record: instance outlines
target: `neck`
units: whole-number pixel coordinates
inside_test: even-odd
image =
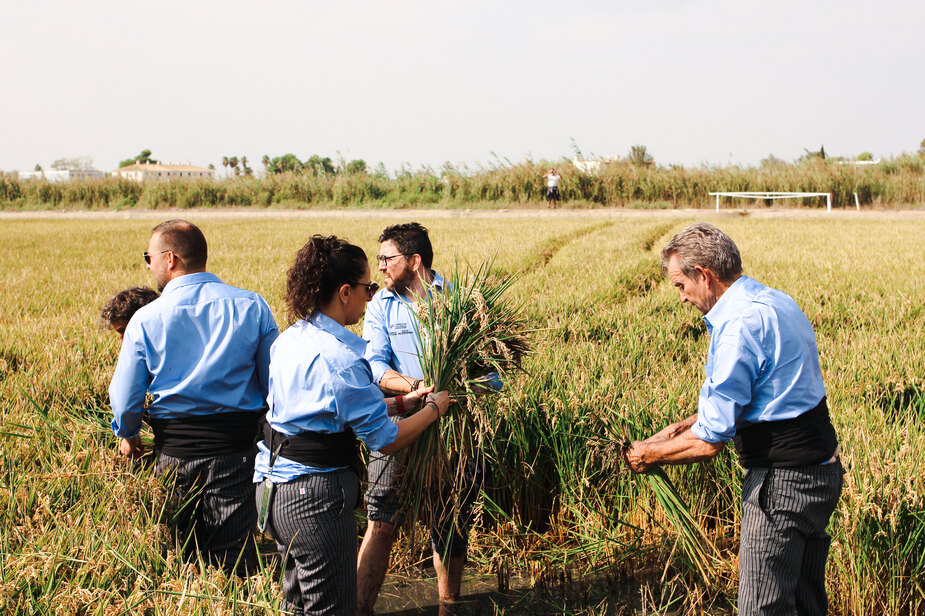
[[[423,297],[426,292],[425,283],[429,285],[433,283],[434,278],[433,271],[428,269],[423,272],[416,271],[414,281],[407,291],[409,295],[412,299],[416,297]]]

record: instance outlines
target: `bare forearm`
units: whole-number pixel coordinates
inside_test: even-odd
[[[682,432],[690,427],[696,422],[698,415],[695,413],[680,421],[669,425],[657,433],[645,440],[646,443],[652,443],[676,437]]]
[[[379,384],[380,389],[387,395],[396,395],[409,393],[415,389],[416,379],[401,374],[393,370],[387,370],[380,379]]]
[[[724,448],[725,443],[711,443],[701,440],[688,427],[675,434],[660,440],[650,441],[635,441],[624,453],[624,458],[629,467],[636,472],[644,472],[653,465],[662,464],[684,464],[704,461],[717,455]]]

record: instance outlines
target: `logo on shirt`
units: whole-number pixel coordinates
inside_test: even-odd
[[[396,323],[389,324],[389,332],[390,336],[406,335],[413,334],[413,331],[411,327],[408,323],[400,322]]]

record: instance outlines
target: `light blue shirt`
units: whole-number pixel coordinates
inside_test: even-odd
[[[826,393],[822,378],[815,336],[812,326],[795,301],[783,292],[770,288],[745,275],[730,286],[704,318],[711,337],[704,383],[699,396],[697,420],[691,429],[698,438],[712,443],[729,441],[739,429],[758,422],[776,421],[796,417],[817,406]]]
[[[118,361],[109,390],[113,416],[112,428],[117,437],[134,438],[140,431],[146,394],[153,398],[147,410],[151,417],[167,418],[228,412],[257,411],[264,408],[267,392],[270,347],[278,335],[277,325],[265,300],[258,294],[224,284],[212,273],[193,273],[175,278],[166,285],[160,297],[137,311],[127,326]]]
[[[369,342],[365,356],[371,366],[374,382],[378,383],[386,371],[390,369],[415,379],[424,378],[419,356],[417,317],[413,312],[407,300],[387,289],[382,288],[367,305],[362,336]],[[446,282],[438,273],[432,272],[434,277],[432,284],[435,290],[441,293]]]
[[[398,435],[398,427],[390,421],[382,392],[374,381],[369,363],[363,358],[366,342],[324,314],[316,311],[311,317],[295,323],[281,334],[271,350],[267,420],[274,429],[286,435],[293,435],[308,431],[323,433],[341,433],[348,427],[372,450],[377,451],[393,443]],[[274,483],[285,483],[305,474],[330,471],[336,469],[310,467],[280,456],[274,462],[271,478]],[[255,465],[254,482],[262,481],[269,471],[269,450],[261,439]]]

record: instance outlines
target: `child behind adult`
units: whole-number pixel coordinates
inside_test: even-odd
[[[104,304],[101,309],[102,327],[111,327],[119,336],[122,343],[127,325],[137,310],[158,298],[159,294],[153,289],[146,287],[132,287],[119,292]]]

